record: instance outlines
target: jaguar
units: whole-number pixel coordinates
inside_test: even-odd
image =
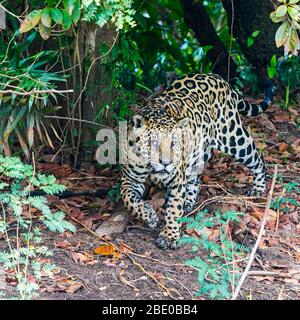
[[[253,176],[253,185],[249,194],[259,196],[266,192],[266,170],[263,156],[259,154],[255,146],[254,141],[241,121],[241,115],[250,117],[258,115],[266,110],[273,100],[273,87],[270,81],[265,81],[265,96],[261,103],[253,104],[243,99],[237,91],[232,88],[230,84],[215,74],[189,74],[174,81],[161,93],[150,97],[144,107],[138,110],[129,123],[124,142],[120,147],[125,160],[122,166],[121,193],[125,208],[131,216],[145,222],[151,229],[156,229],[159,220],[156,211],[143,197],[147,183],[166,189],[166,201],[164,207],[164,225],[156,239],[157,246],[162,249],[175,249],[181,234],[181,225],[179,218],[192,211],[199,195],[200,185],[200,177],[206,163],[212,156],[214,149],[230,155],[250,169]]]

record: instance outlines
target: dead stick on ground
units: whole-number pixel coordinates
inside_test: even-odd
[[[268,197],[263,219],[261,225],[259,233],[255,244],[253,248],[247,265],[245,270],[233,295],[232,300],[236,300],[238,296],[242,286],[248,274],[255,257],[255,255],[262,237],[268,217],[269,217],[269,209],[272,198],[276,180],[277,178],[278,167],[276,165],[275,167],[274,174],[270,191]]]
[[[288,273],[279,272],[265,271],[249,271],[248,276],[263,276],[261,277],[268,276],[274,277],[287,278],[293,278],[295,274],[296,274],[300,273],[300,271],[292,271]]]
[[[130,256],[130,252],[127,256],[135,266],[136,266],[144,273],[154,281],[159,287],[165,291],[168,296],[175,300],[179,299],[175,297],[171,294],[169,289],[165,286],[154,276],[152,274],[145,270],[145,268]]]

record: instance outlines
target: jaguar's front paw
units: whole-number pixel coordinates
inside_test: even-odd
[[[146,203],[144,205],[143,216],[141,217],[144,222],[150,227],[148,228],[154,229],[157,227],[159,219],[158,218],[156,212],[152,206],[150,204]]]
[[[192,212],[192,211],[194,207],[194,203],[187,201],[186,201],[184,205],[184,211],[185,213],[189,213]]]
[[[156,245],[160,248],[164,250],[170,249],[174,250],[177,246],[177,243],[180,236],[179,234],[173,235],[169,235],[163,230],[156,239]]]

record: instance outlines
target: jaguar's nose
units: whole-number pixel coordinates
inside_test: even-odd
[[[165,166],[169,166],[167,165],[171,164],[171,159],[167,158],[162,158],[161,160],[160,158],[160,163]]]

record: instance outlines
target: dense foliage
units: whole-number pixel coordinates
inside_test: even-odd
[[[81,142],[81,134],[92,129],[73,119],[86,120],[113,125],[115,120],[125,119],[131,114],[132,106],[139,104],[142,96],[151,93],[169,80],[179,75],[190,72],[210,72],[215,62],[208,59],[207,53],[217,44],[201,46],[192,31],[185,22],[182,1],[159,0],[155,1],[129,0],[63,0],[31,1],[29,7],[19,0],[14,3],[7,3],[0,6],[5,9],[7,18],[7,28],[1,32],[0,59],[0,97],[2,121],[0,127],[0,151],[10,156],[15,140],[29,159],[31,150],[38,141],[53,148],[58,144],[63,148],[69,141],[75,153],[75,165],[81,146],[90,147],[94,145],[90,135]],[[231,54],[238,68],[235,83],[242,88],[248,82],[252,84],[257,80],[254,67],[249,64],[231,33],[230,23],[221,1],[203,1],[206,12],[210,19],[217,35]],[[299,6],[297,0],[277,1],[277,8],[270,16],[273,21],[282,23],[276,35],[276,46],[284,46],[286,55],[291,52],[296,54],[299,47],[297,31],[299,24]],[[274,56],[268,66],[269,77],[280,77],[285,90],[297,85],[297,74],[292,71],[294,64]],[[245,41],[250,49],[261,34],[261,30],[253,30]],[[67,122],[57,125],[57,120],[51,120],[53,114],[69,118]],[[97,103],[92,119],[83,119],[89,112],[84,110]],[[94,68],[103,74],[105,81],[91,76]],[[103,29],[103,37],[97,37],[97,29]],[[40,40],[48,40],[40,46]],[[95,90],[95,85],[103,89]]]

